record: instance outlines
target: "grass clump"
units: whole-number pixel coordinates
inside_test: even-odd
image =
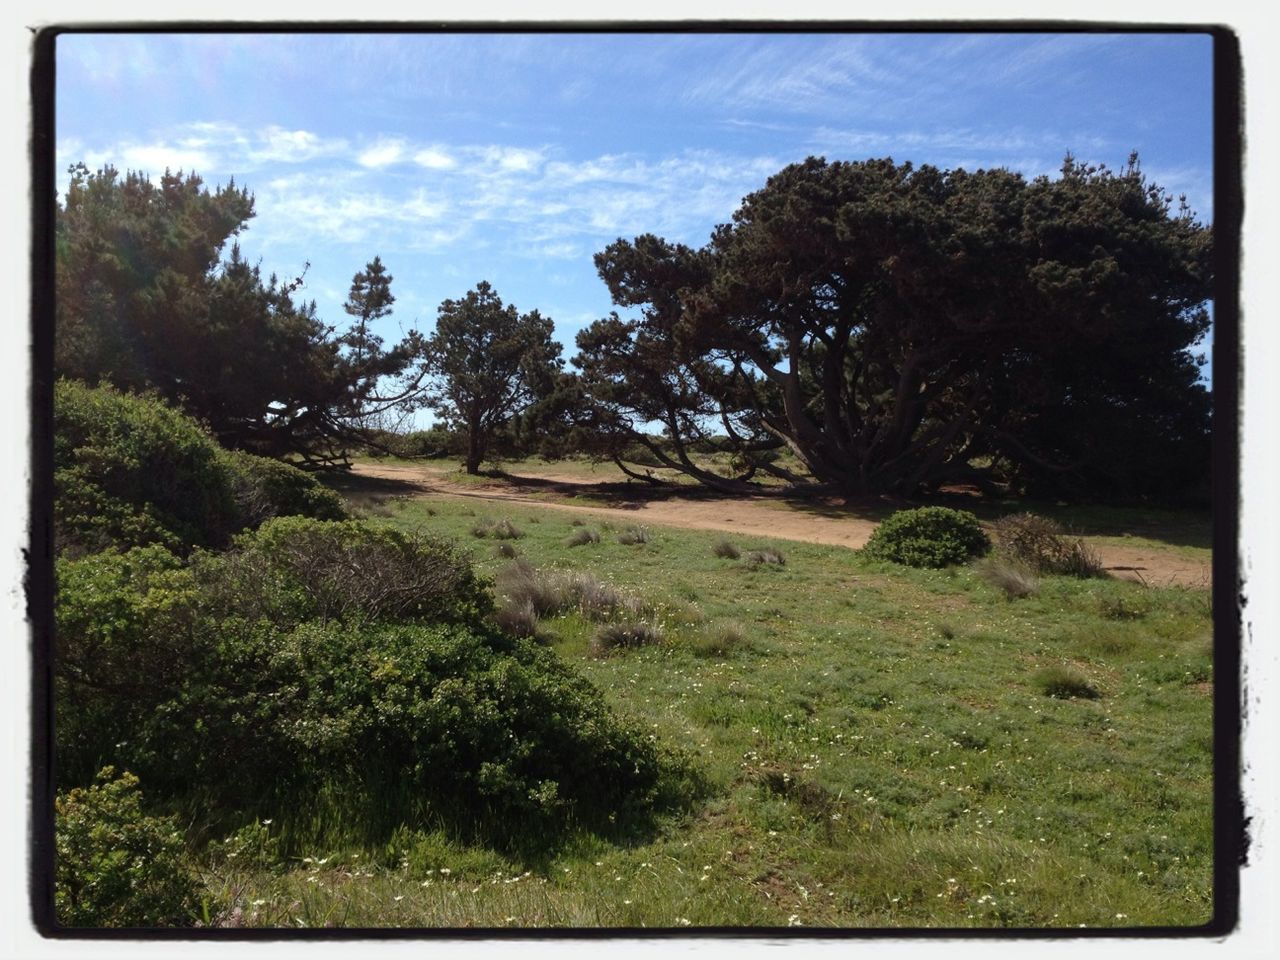
[[[720,540],[713,546],[713,553],[716,557],[735,560],[740,558],[741,553],[738,547],[728,540]]]
[[[648,621],[633,621],[603,625],[593,636],[589,648],[592,656],[599,657],[606,656],[619,649],[630,649],[662,643],[663,633],[657,625]]]
[[[1086,578],[1102,576],[1102,562],[1097,553],[1080,539],[1068,537],[1061,526],[1051,519],[1028,512],[1003,517],[994,524],[997,545],[1000,552],[1036,573],[1066,575]]]
[[[980,576],[993,586],[1001,590],[1008,599],[1020,599],[1035,595],[1039,587],[1038,579],[1032,571],[1023,565],[1003,558],[989,557],[977,566]]]
[[[941,507],[924,507],[910,510],[898,511],[879,524],[863,550],[867,556],[913,567],[938,568],[964,563],[990,550],[990,540],[980,527],[976,516],[970,512]]]
[[[570,547],[576,547],[591,544],[598,544],[601,538],[598,532],[585,527],[580,527],[566,540],[566,545]]]
[[[698,657],[711,658],[723,658],[750,645],[741,627],[734,624],[720,626],[714,630],[703,633],[694,639],[691,645],[692,652]]]
[[[506,541],[523,538],[525,534],[521,529],[516,527],[507,517],[495,522],[476,524],[471,529],[472,535],[478,538],[490,538],[501,541]]]
[[[508,559],[513,559],[519,554],[514,546],[507,542],[501,542],[494,547],[494,555],[499,558]]]
[[[648,612],[648,605],[639,599],[627,594],[589,574],[576,572],[540,571],[524,560],[518,560],[499,571],[496,580],[496,589],[510,604],[529,607],[538,617],[549,617],[575,610],[588,620],[599,622],[630,616],[641,616]]]
[[[1065,666],[1055,665],[1039,669],[1033,678],[1034,682],[1044,695],[1059,699],[1099,699],[1101,695],[1095,686],[1079,671]]]
[[[768,547],[750,551],[746,556],[747,563],[753,566],[768,565],[785,565],[785,558],[781,551],[775,548]]]
[[[651,538],[650,532],[647,528],[640,526],[630,526],[617,537],[619,543],[623,545],[634,545],[645,544],[649,542]]]
[[[538,639],[542,638],[538,615],[531,602],[526,600],[518,604],[514,603],[503,606],[494,613],[494,621],[501,630],[513,636],[525,638]]]

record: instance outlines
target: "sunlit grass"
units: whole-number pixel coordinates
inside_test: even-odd
[[[311,860],[268,869],[211,868],[210,883],[239,905],[241,922],[266,926],[625,927],[1086,927],[1192,926],[1209,921],[1212,904],[1212,628],[1207,591],[1151,588],[1128,582],[1044,576],[1035,594],[1013,601],[970,567],[925,572],[867,560],[841,547],[741,538],[741,558],[715,555],[723,535],[651,526],[645,543],[618,543],[623,526],[601,528],[601,540],[570,547],[572,514],[525,507],[495,513],[442,498],[391,502],[380,522],[457,537],[490,578],[510,562],[469,531],[504,517],[523,531],[519,556],[541,571],[588,572],[602,584],[643,601],[660,635],[653,642],[592,653],[599,624],[575,609],[538,620],[548,642],[656,740],[688,749],[710,786],[697,811],[664,820],[655,836],[628,847],[585,834],[562,845],[548,862],[520,863],[448,840],[405,837],[402,850],[313,851]],[[1098,698],[1046,696],[1043,677],[1054,669],[1085,681]],[[785,564],[747,563],[750,551],[785,552]]]

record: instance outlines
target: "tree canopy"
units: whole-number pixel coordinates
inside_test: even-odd
[[[811,158],[773,176],[698,250],[648,235],[617,241],[595,257],[597,268],[619,307],[639,307],[638,317],[601,319],[579,335],[577,358],[594,427],[614,450],[638,441],[664,462],[717,485],[733,485],[760,468],[788,475],[771,462],[785,445],[814,479],[849,493],[913,493],[957,481],[1113,495],[1141,495],[1206,477],[1209,402],[1192,352],[1210,325],[1204,304],[1211,294],[1211,231],[1142,174],[1135,155],[1119,173],[1066,159],[1059,177],[1028,180],[1007,170],[952,171],[885,160],[834,162]],[[687,455],[690,446],[713,436],[737,454],[734,475],[712,474]],[[663,443],[647,435],[652,423],[663,425]]]
[[[482,281],[460,300],[445,300],[439,307],[436,330],[426,346],[433,383],[432,405],[450,428],[464,431],[467,441],[465,464],[468,473],[477,473],[497,429],[553,391],[562,365],[560,344],[552,339],[554,324],[535,310],[521,316],[514,305],[505,305],[487,281]]]
[[[198,175],[166,172],[157,184],[137,173],[120,174],[111,166],[92,173],[82,164],[71,167],[71,181],[56,220],[55,368],[59,375],[127,390],[156,392],[205,422],[222,443],[265,455],[295,458],[311,466],[340,462],[379,415],[420,400],[424,339],[414,330],[388,349],[369,325],[391,311],[390,277],[377,256],[354,279],[347,307],[353,323],[342,333],[318,319],[314,304],[293,301],[302,278],[284,284],[274,276],[264,281],[258,268],[244,260],[234,240],[253,216],[253,198],[233,182],[209,192]]]

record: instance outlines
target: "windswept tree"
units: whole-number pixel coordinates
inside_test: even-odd
[[[462,431],[466,437],[465,467],[469,474],[477,474],[496,430],[554,390],[561,366],[561,345],[552,339],[553,323],[535,310],[521,316],[514,305],[504,305],[489,283],[482,281],[461,300],[445,300],[439,308],[436,330],[426,345],[433,382],[432,406],[450,428]]]
[[[633,437],[644,420],[662,424],[673,454],[664,463],[698,476],[680,450],[710,430],[725,436],[743,464],[766,464],[770,445],[786,444],[813,479],[849,493],[888,492],[908,494],[954,481],[1011,483],[1097,494],[1141,494],[1206,473],[1208,401],[1192,351],[1208,328],[1205,300],[1211,295],[1211,232],[1142,175],[1135,156],[1119,174],[1066,159],[1060,178],[1025,179],[1006,170],[964,172],[878,160],[847,164],[811,158],[775,174],[698,251],[651,236],[614,242],[595,261],[617,304],[640,307],[638,319],[602,319],[578,337],[584,387],[604,431]]]
[[[56,220],[55,370],[61,376],[136,391],[154,391],[205,422],[223,444],[316,467],[345,462],[347,454],[384,415],[421,401],[425,339],[414,330],[388,348],[374,328],[391,310],[390,277],[377,256],[356,276],[346,308],[353,321],[343,333],[319,320],[314,304],[293,300],[303,280],[263,279],[258,268],[243,259],[235,240],[253,215],[253,197],[233,184],[209,191],[198,176],[167,173],[156,183],[137,173],[120,174],[111,166],[95,172],[76,164]]]

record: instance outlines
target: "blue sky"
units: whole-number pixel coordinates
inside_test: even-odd
[[[310,261],[303,297],[316,300],[321,318],[338,325],[351,277],[378,253],[395,278],[396,309],[381,332],[392,339],[398,325],[431,331],[439,304],[488,279],[506,302],[551,316],[569,358],[576,331],[612,309],[607,290],[595,273],[591,256],[616,238],[649,232],[698,246],[772,173],[811,154],[850,161],[883,156],[946,167],[1005,167],[1033,175],[1056,173],[1065,153],[1118,168],[1137,149],[1148,177],[1187,199],[1202,220],[1212,220],[1212,39],[1196,34],[919,34],[63,35],[57,41],[57,160],[60,171],[76,161],[161,174],[166,167],[196,171],[211,185],[234,179],[255,193],[257,214],[240,240],[243,252],[267,272],[293,277]]]

